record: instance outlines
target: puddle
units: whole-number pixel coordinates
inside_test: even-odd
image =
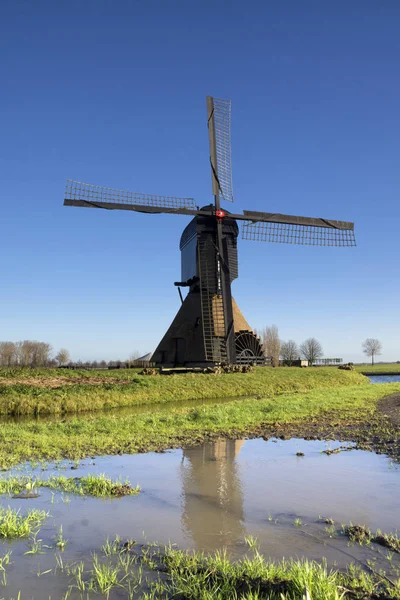
[[[348,564],[353,559],[366,561],[372,550],[365,547],[347,545],[348,540],[340,536],[330,539],[325,531],[326,525],[316,522],[319,515],[332,518],[339,530],[341,523],[356,523],[390,532],[400,528],[400,468],[384,456],[357,450],[328,455],[322,451],[350,445],[340,442],[306,441],[300,439],[267,441],[257,440],[222,440],[187,449],[156,453],[104,457],[83,461],[72,471],[70,462],[44,472],[35,471],[38,476],[45,477],[53,473],[77,477],[93,473],[104,473],[113,478],[129,479],[132,485],[140,484],[142,491],[138,496],[106,500],[56,493],[41,488],[39,498],[30,500],[2,497],[1,504],[24,510],[28,508],[46,509],[51,514],[38,535],[48,546],[61,524],[68,543],[63,556],[64,561],[77,561],[99,551],[107,537],[114,539],[116,535],[137,540],[165,543],[172,542],[183,548],[212,551],[226,547],[233,557],[242,556],[245,551],[244,536],[254,535],[259,541],[261,553],[276,559],[305,556],[318,560],[323,556],[340,567]],[[22,555],[27,551],[27,542],[0,543],[2,555],[9,547],[13,550],[9,579],[10,598],[22,590],[21,598],[62,598],[61,590],[66,590],[66,578],[53,576],[45,588],[45,576],[38,578],[37,569],[44,571],[55,567],[55,550],[46,550],[46,554],[32,557]],[[377,566],[382,558],[377,554]],[[305,456],[295,456],[300,451]]]

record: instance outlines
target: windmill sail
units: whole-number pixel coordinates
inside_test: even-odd
[[[69,180],[67,180],[64,204],[72,206],[81,206],[105,208],[133,208],[137,206],[143,207],[167,209],[188,209],[195,210],[196,206],[193,198],[183,198],[171,196],[161,196],[115,189]]]
[[[231,151],[231,101],[223,99],[207,96],[208,116],[208,121],[210,144],[210,158],[213,182],[213,192],[215,196],[220,193],[225,201],[233,202]]]
[[[354,223],[350,222],[307,217],[250,211],[244,211],[244,218],[247,218],[242,228],[242,238],[246,240],[319,246],[355,246]]]

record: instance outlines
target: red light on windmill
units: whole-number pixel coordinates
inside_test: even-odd
[[[226,214],[225,211],[224,211],[220,209],[216,210],[216,214],[215,212],[217,218],[220,219],[224,218]]]

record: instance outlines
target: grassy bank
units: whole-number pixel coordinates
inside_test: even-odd
[[[286,424],[300,424],[304,422],[317,422],[329,413],[333,425],[339,426],[351,423],[371,423],[376,411],[377,400],[387,395],[400,391],[400,384],[360,385],[327,389],[315,389],[305,393],[282,394],[271,398],[236,400],[224,404],[206,405],[193,408],[171,406],[171,410],[157,412],[156,407],[149,407],[149,411],[138,415],[118,416],[118,414],[93,414],[83,419],[78,416],[67,421],[4,423],[0,424],[0,464],[5,467],[29,459],[48,459],[69,458],[74,459],[94,454],[110,454],[140,452],[197,443],[212,436],[225,435],[240,437],[255,432],[262,436],[262,431],[270,428],[277,430]]]
[[[93,371],[87,372],[50,369],[0,369],[0,415],[28,415],[51,414],[109,409],[143,404],[196,399],[258,396],[269,397],[287,393],[303,393],[312,390],[327,388],[340,388],[348,386],[366,385],[369,381],[359,373],[329,368],[308,369],[288,368],[265,368],[257,367],[253,372],[245,374],[239,373],[216,375],[185,374],[165,376],[141,376],[127,369],[124,373],[112,371],[99,372]]]

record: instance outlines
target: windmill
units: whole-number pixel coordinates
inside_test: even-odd
[[[354,223],[334,220],[245,210],[239,214],[231,213],[221,206],[221,200],[233,203],[230,135],[231,101],[207,96],[207,112],[210,154],[210,164],[214,202],[202,207],[196,206],[193,199],[152,195],[112,189],[68,180],[65,193],[64,205],[112,210],[126,210],[150,214],[175,214],[193,217],[182,233],[180,242],[181,258],[181,281],[175,283],[178,289],[182,304],[175,318],[153,354],[152,359],[157,365],[172,366],[205,366],[223,363],[260,364],[264,361],[263,350],[259,339],[245,320],[231,294],[231,282],[238,277],[237,239],[239,231],[237,221],[243,221],[242,238],[247,240],[308,245],[339,246],[355,246]],[[181,287],[189,287],[188,295],[183,299]]]

